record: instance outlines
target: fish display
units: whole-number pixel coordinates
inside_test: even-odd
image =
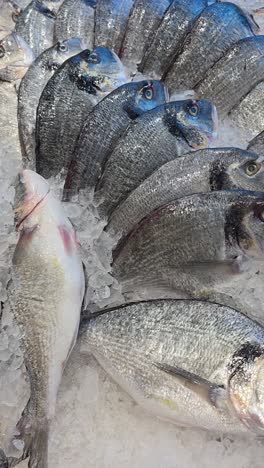
[[[250,38],[243,39],[233,46],[221,60],[219,60],[196,89],[198,96],[213,99],[218,111],[221,116],[224,116],[242,100],[252,89],[256,85],[264,79],[264,61],[263,57],[264,49],[264,36],[259,36]]]
[[[250,431],[263,435],[264,420],[263,397],[264,393],[263,358],[264,332],[262,327],[236,310],[210,302],[184,300],[158,300],[153,302],[143,302],[129,305],[108,311],[88,321],[85,325],[82,336],[83,350],[91,352],[106,372],[130,394],[141,407],[158,417],[181,426],[196,427],[212,431],[232,433],[242,433]]]
[[[108,231],[121,232],[124,237],[144,218],[156,209],[173,201],[191,194],[221,190],[238,189],[250,190],[259,192],[264,191],[264,160],[262,156],[236,148],[216,148],[196,151],[175,159],[163,165],[149,177],[142,182],[114,211],[109,221]]]
[[[163,84],[158,81],[145,81],[141,82],[128,83],[118,88],[97,104],[88,116],[83,126],[77,141],[74,152],[73,157],[69,166],[64,188],[64,197],[78,193],[79,189],[87,187],[94,188],[99,180],[103,168],[111,152],[131,121],[143,113],[158,106],[166,101],[166,91]]]
[[[79,325],[80,313],[84,292],[84,276],[74,229],[64,213],[59,201],[53,196],[46,181],[40,175],[26,169],[19,175],[16,203],[16,223],[20,234],[13,258],[12,283],[9,288],[9,301],[16,321],[21,331],[21,344],[24,354],[24,358],[30,381],[30,399],[17,425],[17,437],[25,443],[22,459],[30,457],[29,467],[47,467],[49,426],[55,412],[56,398],[62,374],[68,358],[75,343]]]
[[[252,140],[251,141],[248,146],[248,150],[250,151],[254,151],[255,153],[263,155],[264,153],[264,131],[263,131]]]
[[[239,40],[253,35],[254,31],[256,30],[255,25],[249,16],[244,13],[240,8],[233,4],[228,2],[216,2],[206,8],[196,21],[185,40],[180,54],[174,62],[170,70],[164,76],[166,84],[170,90],[178,90],[193,89],[201,81],[208,70],[226,53],[229,48]]]
[[[238,126],[242,128],[246,128],[251,131],[253,135],[258,135],[264,128],[263,108],[264,98],[264,81],[258,84],[240,101],[238,105],[234,107],[231,111],[230,116],[233,122],[235,122]]]
[[[28,168],[35,169],[35,126],[37,110],[41,94],[48,81],[64,62],[70,57],[80,52],[83,48],[81,40],[77,38],[67,40],[56,43],[53,47],[43,52],[32,64],[20,84],[18,96],[18,122],[21,146],[24,165]]]
[[[113,211],[129,194],[133,190],[156,170],[165,163],[188,152],[192,149],[204,148],[208,146],[208,141],[216,135],[217,123],[217,114],[214,106],[208,101],[185,100],[167,103],[148,112],[131,123],[120,142],[109,157],[97,187],[97,199],[101,201],[99,211],[102,216],[107,218]]]
[[[114,251],[113,274],[120,282],[124,296],[133,299],[145,294],[148,299],[162,297],[191,298],[199,299],[218,300],[217,292],[221,292],[221,301],[227,301],[226,305],[234,306],[244,312],[245,306],[244,298],[240,302],[240,291],[243,277],[252,269],[255,278],[255,262],[263,262],[264,246],[264,226],[263,222],[264,198],[263,192],[258,193],[238,190],[232,191],[225,190],[215,192],[195,194],[178,199],[155,210],[138,224],[127,237],[122,239]],[[254,310],[254,318],[264,321],[264,312],[261,308]],[[225,288],[232,290],[232,296],[224,295]]]
[[[161,78],[168,70],[180,51],[187,33],[190,31],[194,21],[205,8],[207,5],[207,0],[174,0],[168,8],[151,44],[147,50],[138,69],[144,73],[153,75],[156,78]]]
[[[47,84],[42,93],[37,110],[36,131],[36,169],[44,178],[59,173],[62,168],[66,168],[72,156],[76,140],[88,115],[96,103],[113,90],[126,82],[126,76],[122,65],[116,54],[104,47],[97,47],[92,52],[88,49],[69,59],[57,70]]]
[[[56,20],[54,33],[56,41],[61,41],[75,37],[81,38],[85,44],[86,48],[93,48],[94,42],[94,28],[95,10],[96,0],[64,0],[64,1],[58,11]],[[102,46],[103,44],[97,44]]]
[[[9,32],[9,33],[13,31],[19,15],[21,13],[21,9],[18,4],[17,4],[12,0],[1,0],[0,3],[0,30],[5,30]]]
[[[152,41],[153,35],[159,26],[168,7],[170,6],[171,0],[135,0],[133,8],[129,18],[124,39],[121,46],[120,55],[123,62],[127,65],[136,67],[136,65],[140,63],[143,57],[145,52]]]
[[[51,47],[54,42],[53,40],[54,28],[56,17],[56,8],[59,4],[59,0],[50,1],[46,0],[45,1],[33,0],[20,14],[17,20],[15,30],[29,45],[36,57],[46,49]]]
[[[96,3],[95,32],[95,44],[107,47],[119,54],[126,31],[126,29],[130,14],[133,6],[134,0],[97,0]]]
[[[25,74],[28,68],[31,64],[34,59],[34,55],[32,51],[26,42],[19,35],[15,33],[11,33],[10,35],[4,37],[0,42],[0,80],[7,81],[14,81],[22,78]]]

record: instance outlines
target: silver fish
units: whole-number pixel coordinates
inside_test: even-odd
[[[134,67],[141,62],[145,52],[150,44],[154,33],[159,26],[166,10],[169,6],[172,0],[135,0],[134,4],[128,23],[124,40],[121,47],[120,54],[123,63]]]
[[[36,57],[46,49],[51,47],[54,43],[53,37],[54,33],[54,28],[56,17],[56,11],[60,5],[61,0],[56,0],[52,1],[46,0],[42,1],[38,0],[33,0],[23,11],[19,16],[16,25],[16,31],[29,45],[33,51]]]
[[[31,64],[34,59],[34,55],[28,44],[19,35],[15,33],[11,33],[10,35],[4,37],[0,42],[0,80],[9,81],[14,81],[22,78],[25,74],[28,68]]]
[[[113,50],[118,54],[119,54],[131,11],[133,6],[134,0],[97,0],[96,5],[95,30],[95,44],[107,47]]]
[[[264,81],[254,87],[242,100],[238,105],[231,110],[230,116],[235,123],[240,127],[250,131],[254,137],[264,130],[264,118],[263,114],[264,102]]]
[[[71,160],[77,138],[89,113],[96,104],[110,92],[126,82],[126,75],[122,64],[115,53],[103,47],[98,47],[91,51],[88,49],[69,59],[57,70],[47,84],[43,91],[38,105],[36,127],[36,167],[38,172],[46,178],[59,173],[61,169],[66,168]]]
[[[187,34],[190,30],[195,20],[207,5],[207,0],[174,0],[167,10],[154,38],[146,52],[140,65],[139,70],[144,73],[160,79],[167,71],[170,67],[180,51],[184,40]]]
[[[2,31],[6,30],[10,34],[13,30],[17,21],[18,17],[21,12],[21,9],[18,4],[17,4],[12,0],[0,0],[0,30]]]
[[[216,63],[214,67],[210,70],[201,83],[195,89],[198,96],[212,99],[220,115],[224,116],[234,108],[252,89],[255,85],[264,80],[264,36],[241,39],[238,43],[231,47],[224,57]]]
[[[167,85],[171,90],[176,90],[193,89],[204,77],[207,71],[226,53],[228,49],[240,39],[253,35],[255,30],[255,26],[249,18],[240,8],[233,4],[228,2],[221,3],[217,2],[206,8],[196,21],[191,31],[184,42],[181,53],[176,60],[169,71],[164,77]]]
[[[56,41],[60,41],[74,37],[78,37],[82,39],[86,48],[93,48],[94,40],[94,28],[95,8],[96,0],[64,0],[64,1],[58,11],[55,26],[55,30],[54,32]]]
[[[77,194],[80,189],[87,187],[94,188],[101,176],[104,167],[109,156],[131,121],[148,110],[152,109],[166,101],[166,90],[163,84],[158,81],[130,82],[116,89],[99,103],[94,108],[88,115],[80,132],[69,167],[64,188],[64,195],[65,199]],[[51,170],[50,164],[48,169]]]
[[[204,148],[208,146],[208,141],[215,136],[216,128],[216,111],[213,105],[208,101],[185,100],[172,102],[165,104],[145,113],[130,124],[123,137],[114,149],[107,161],[101,178],[96,188],[96,197],[100,202],[99,211],[101,215],[107,218],[121,202],[125,200],[129,194],[133,190],[156,170],[165,163],[188,152],[192,149]]]
[[[43,90],[49,80],[65,60],[81,51],[83,48],[81,40],[76,38],[59,42],[51,48],[43,52],[32,64],[20,84],[18,96],[18,118],[19,132],[23,159],[25,167],[35,169],[35,128],[37,109],[40,97]]]
[[[264,155],[264,131],[263,131],[252,140],[250,142],[248,146],[248,150],[251,151],[253,151],[258,154],[263,155]]]
[[[264,192],[232,191],[225,190],[208,193],[190,195],[172,202],[154,211],[137,225],[131,233],[118,244],[114,253],[113,274],[121,284],[123,292],[128,299],[166,297],[207,299],[233,306],[264,323],[263,301],[256,307],[259,295],[259,288],[263,283],[263,275],[259,280],[257,274],[262,266],[264,257]],[[254,288],[255,299],[249,292]]]
[[[214,303],[184,300],[159,300],[154,302],[142,302],[111,310],[88,321],[83,329],[82,342],[82,351],[92,353],[108,374],[134,398],[137,403],[153,415],[181,426],[201,428],[211,431],[234,433],[242,433],[251,432],[263,436],[264,424],[264,335],[263,328],[237,311]]]
[[[125,236],[144,218],[156,209],[173,201],[178,198],[197,193],[240,188],[259,192],[264,191],[264,158],[253,153],[236,148],[214,148],[212,149],[205,149],[184,155],[165,164],[139,185],[113,213],[109,221],[108,230],[121,233]]]
[[[21,345],[30,382],[30,399],[17,425],[17,438],[25,442],[22,459],[30,457],[29,467],[47,468],[49,427],[55,413],[56,400],[61,378],[64,368],[75,342],[79,326],[80,313],[84,292],[84,276],[75,233],[59,202],[51,194],[48,183],[39,175],[29,170],[24,170],[19,177],[16,202],[16,221],[20,236],[13,258],[12,281],[8,291],[11,308],[21,333]]]

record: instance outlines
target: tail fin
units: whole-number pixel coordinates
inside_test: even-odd
[[[32,443],[29,453],[29,461],[28,468],[48,468],[48,444],[49,432],[48,423],[47,423],[37,428],[33,436]]]

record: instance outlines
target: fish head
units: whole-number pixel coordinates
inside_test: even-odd
[[[31,170],[24,170],[19,173],[17,180],[16,186],[15,205],[15,220],[17,228],[20,229],[22,226],[25,220],[34,210],[45,198],[50,191],[49,183],[41,176],[35,172]]]
[[[167,89],[165,85],[159,81],[155,80],[127,83],[124,87],[128,90],[128,97],[124,106],[125,110],[131,118],[135,118],[143,113],[163,104],[168,100],[168,96]]]
[[[238,156],[235,161],[230,162],[226,169],[226,173],[229,180],[229,184],[235,187],[242,187],[247,190],[258,191],[264,191],[264,157],[251,153],[245,151],[243,154],[240,150],[240,154],[244,156],[242,158]],[[226,160],[227,164],[228,164],[228,159]]]
[[[59,41],[52,49],[54,62],[59,66],[69,58],[79,53],[84,49],[84,45],[81,39],[76,37],[74,37],[67,40]]]
[[[14,28],[18,18],[21,12],[21,8],[14,2],[10,0],[0,0],[0,13],[1,11],[0,20],[0,30],[5,29],[11,32]]]
[[[10,81],[14,79],[22,78],[24,75],[27,69],[34,59],[34,56],[32,51],[26,42],[20,36],[15,33],[11,33],[0,41],[0,74],[5,80],[4,70],[6,70],[7,76],[6,80]],[[10,73],[10,80],[8,78],[8,70],[12,70],[14,74]]]
[[[235,198],[229,205],[226,213],[225,222],[225,241],[227,250],[233,248],[241,253],[245,257],[256,260],[263,260],[264,256],[264,193],[245,191],[238,192],[241,194]]]
[[[187,142],[190,147],[196,150],[206,148],[211,140],[216,137],[217,133],[218,121],[216,108],[210,101],[204,100],[197,100],[189,99],[189,100],[170,102],[167,107],[167,110],[171,117],[168,121],[176,131],[180,132]]]
[[[247,427],[256,432],[263,433],[264,429],[264,349],[257,344],[246,343],[233,355],[232,360],[229,366],[228,395],[229,400],[237,416]]]
[[[85,75],[92,78],[97,89],[102,93],[108,94],[120,86],[128,81],[126,73],[121,61],[114,52],[104,47],[97,47],[92,50],[87,49],[80,54],[81,61],[80,64],[80,71]]]

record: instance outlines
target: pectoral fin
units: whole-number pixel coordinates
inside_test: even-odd
[[[195,393],[204,400],[212,406],[216,407],[218,409],[222,410],[226,409],[227,402],[227,398],[226,391],[224,386],[217,385],[193,373],[187,371],[179,367],[167,365],[168,364],[155,363],[155,366],[159,369],[171,375],[177,379],[179,383],[190,390]]]

